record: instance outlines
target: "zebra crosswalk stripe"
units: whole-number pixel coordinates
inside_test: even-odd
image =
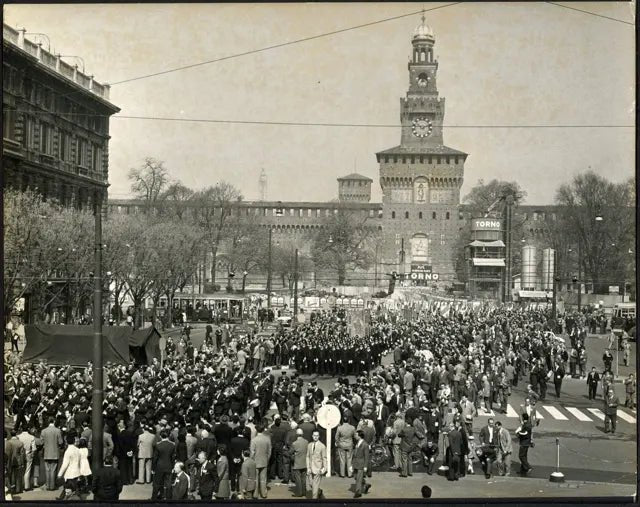
[[[604,417],[605,418],[603,413],[601,410],[592,408],[588,408],[588,411],[592,413],[594,415],[599,419],[603,421],[604,421]]]
[[[509,403],[507,406],[507,411],[506,416],[509,418],[518,418],[519,416],[518,414]]]
[[[617,415],[622,419],[632,424],[636,424],[636,418],[633,417],[625,412],[621,410],[618,410]]]
[[[553,406],[543,406],[543,407],[554,419],[559,420],[568,420],[568,418],[559,410]]]
[[[587,422],[591,422],[591,419],[581,411],[578,409],[574,407],[566,407],[564,408],[578,419],[578,420]]]

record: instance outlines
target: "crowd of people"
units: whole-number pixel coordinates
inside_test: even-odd
[[[545,311],[497,307],[481,312],[452,311],[447,315],[425,311],[409,321],[391,312],[377,312],[371,323],[369,337],[350,336],[345,322],[329,312],[289,331],[234,333],[227,329],[208,328],[202,346],[195,346],[188,327],[181,337],[167,340],[166,359],[146,365],[106,365],[105,374],[103,454],[106,466],[91,473],[91,363],[84,369],[35,363],[5,365],[5,404],[16,421],[5,442],[5,475],[15,492],[43,485],[53,491],[64,481],[60,499],[92,492],[97,498],[116,499],[124,484],[152,483],[151,499],[268,498],[269,482],[292,483],[294,497],[322,497],[322,481],[330,463],[337,476],[354,478],[356,498],[369,493],[374,454],[389,451],[389,466],[403,478],[413,475],[414,461],[430,475],[438,468],[455,481],[479,467],[488,479],[496,471],[505,476],[511,474],[512,434],[492,417],[478,432],[473,423],[481,410],[505,413],[513,386],[527,387],[527,397],[520,409],[520,425],[514,435],[519,441],[520,474],[531,472],[526,455],[539,421],[535,404],[547,396],[547,382],[553,382],[558,398],[567,367],[571,372],[571,357],[563,342],[550,331],[556,326]],[[590,392],[593,383],[601,382],[609,429],[615,430],[616,395],[609,368],[596,381],[591,372],[587,378]],[[342,423],[334,429],[331,448],[327,449],[324,430],[318,425],[317,410],[326,403],[338,406]],[[572,350],[584,348],[585,322],[580,314],[565,316],[566,331],[572,338]],[[325,393],[316,381],[306,381],[301,377],[310,373],[338,377],[332,389]],[[386,355],[392,355],[392,361],[382,364]]]

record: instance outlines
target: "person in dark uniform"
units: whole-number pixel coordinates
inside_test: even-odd
[[[113,459],[110,455],[104,458],[104,466],[94,473],[92,477],[92,489],[95,501],[102,502],[111,502],[119,500],[119,496],[123,489],[123,485],[119,470],[113,467]]]

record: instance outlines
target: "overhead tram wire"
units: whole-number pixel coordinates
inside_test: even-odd
[[[328,127],[375,128],[401,128],[402,124],[352,123],[322,122],[271,121],[193,118],[121,115],[105,115],[85,113],[64,113],[69,116],[108,117],[112,119],[123,119],[153,121],[164,121],[218,124],[261,125],[303,127]],[[611,124],[587,124],[583,125],[569,124],[546,125],[542,124],[500,125],[477,124],[473,125],[451,125],[443,124],[442,128],[453,129],[532,129],[555,128],[635,128],[635,125]],[[40,114],[50,114],[50,111],[39,111]]]
[[[104,83],[110,86],[114,86],[158,76],[207,65],[245,56],[251,55],[300,43],[331,36],[350,31],[404,18],[414,16],[421,13],[430,12],[457,5],[463,2],[453,2],[439,6],[403,14],[345,28],[303,38],[243,52],[218,58],[165,70],[122,80],[111,83]],[[80,91],[74,91],[66,94],[57,94],[58,98],[63,98],[71,96],[82,92]]]
[[[549,1],[545,3],[558,7],[579,12],[593,16],[625,24],[632,26],[635,26],[635,23],[603,15],[569,6]]]

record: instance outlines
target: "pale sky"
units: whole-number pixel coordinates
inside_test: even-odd
[[[472,3],[454,5],[426,13],[427,22],[435,32],[439,92],[446,100],[444,139],[447,146],[469,153],[465,169],[464,196],[479,178],[517,180],[528,193],[527,204],[551,204],[556,187],[590,168],[617,182],[634,176],[634,128],[590,128],[498,129],[476,128],[483,125],[635,125],[635,34],[633,26],[543,3]],[[411,37],[420,20],[419,14],[351,31],[177,72],[112,86],[111,99],[125,115],[204,119],[367,124],[399,124],[399,100],[408,88],[407,62],[411,51]],[[47,34],[56,53],[82,56],[87,73],[103,84],[252,50],[417,11],[444,5],[439,3],[360,4],[252,4],[4,5],[5,24]],[[337,197],[337,177],[356,171],[374,179],[373,201],[381,201],[375,152],[399,145],[401,128],[240,125],[111,119],[110,168],[110,197],[124,197],[130,193],[126,173],[148,156],[163,160],[172,174],[194,189],[225,180],[239,187],[247,200],[259,198],[259,171],[264,167],[268,176],[267,199],[321,201]],[[585,2],[566,5],[633,23],[635,4]],[[449,128],[445,125],[471,125],[475,128]]]

